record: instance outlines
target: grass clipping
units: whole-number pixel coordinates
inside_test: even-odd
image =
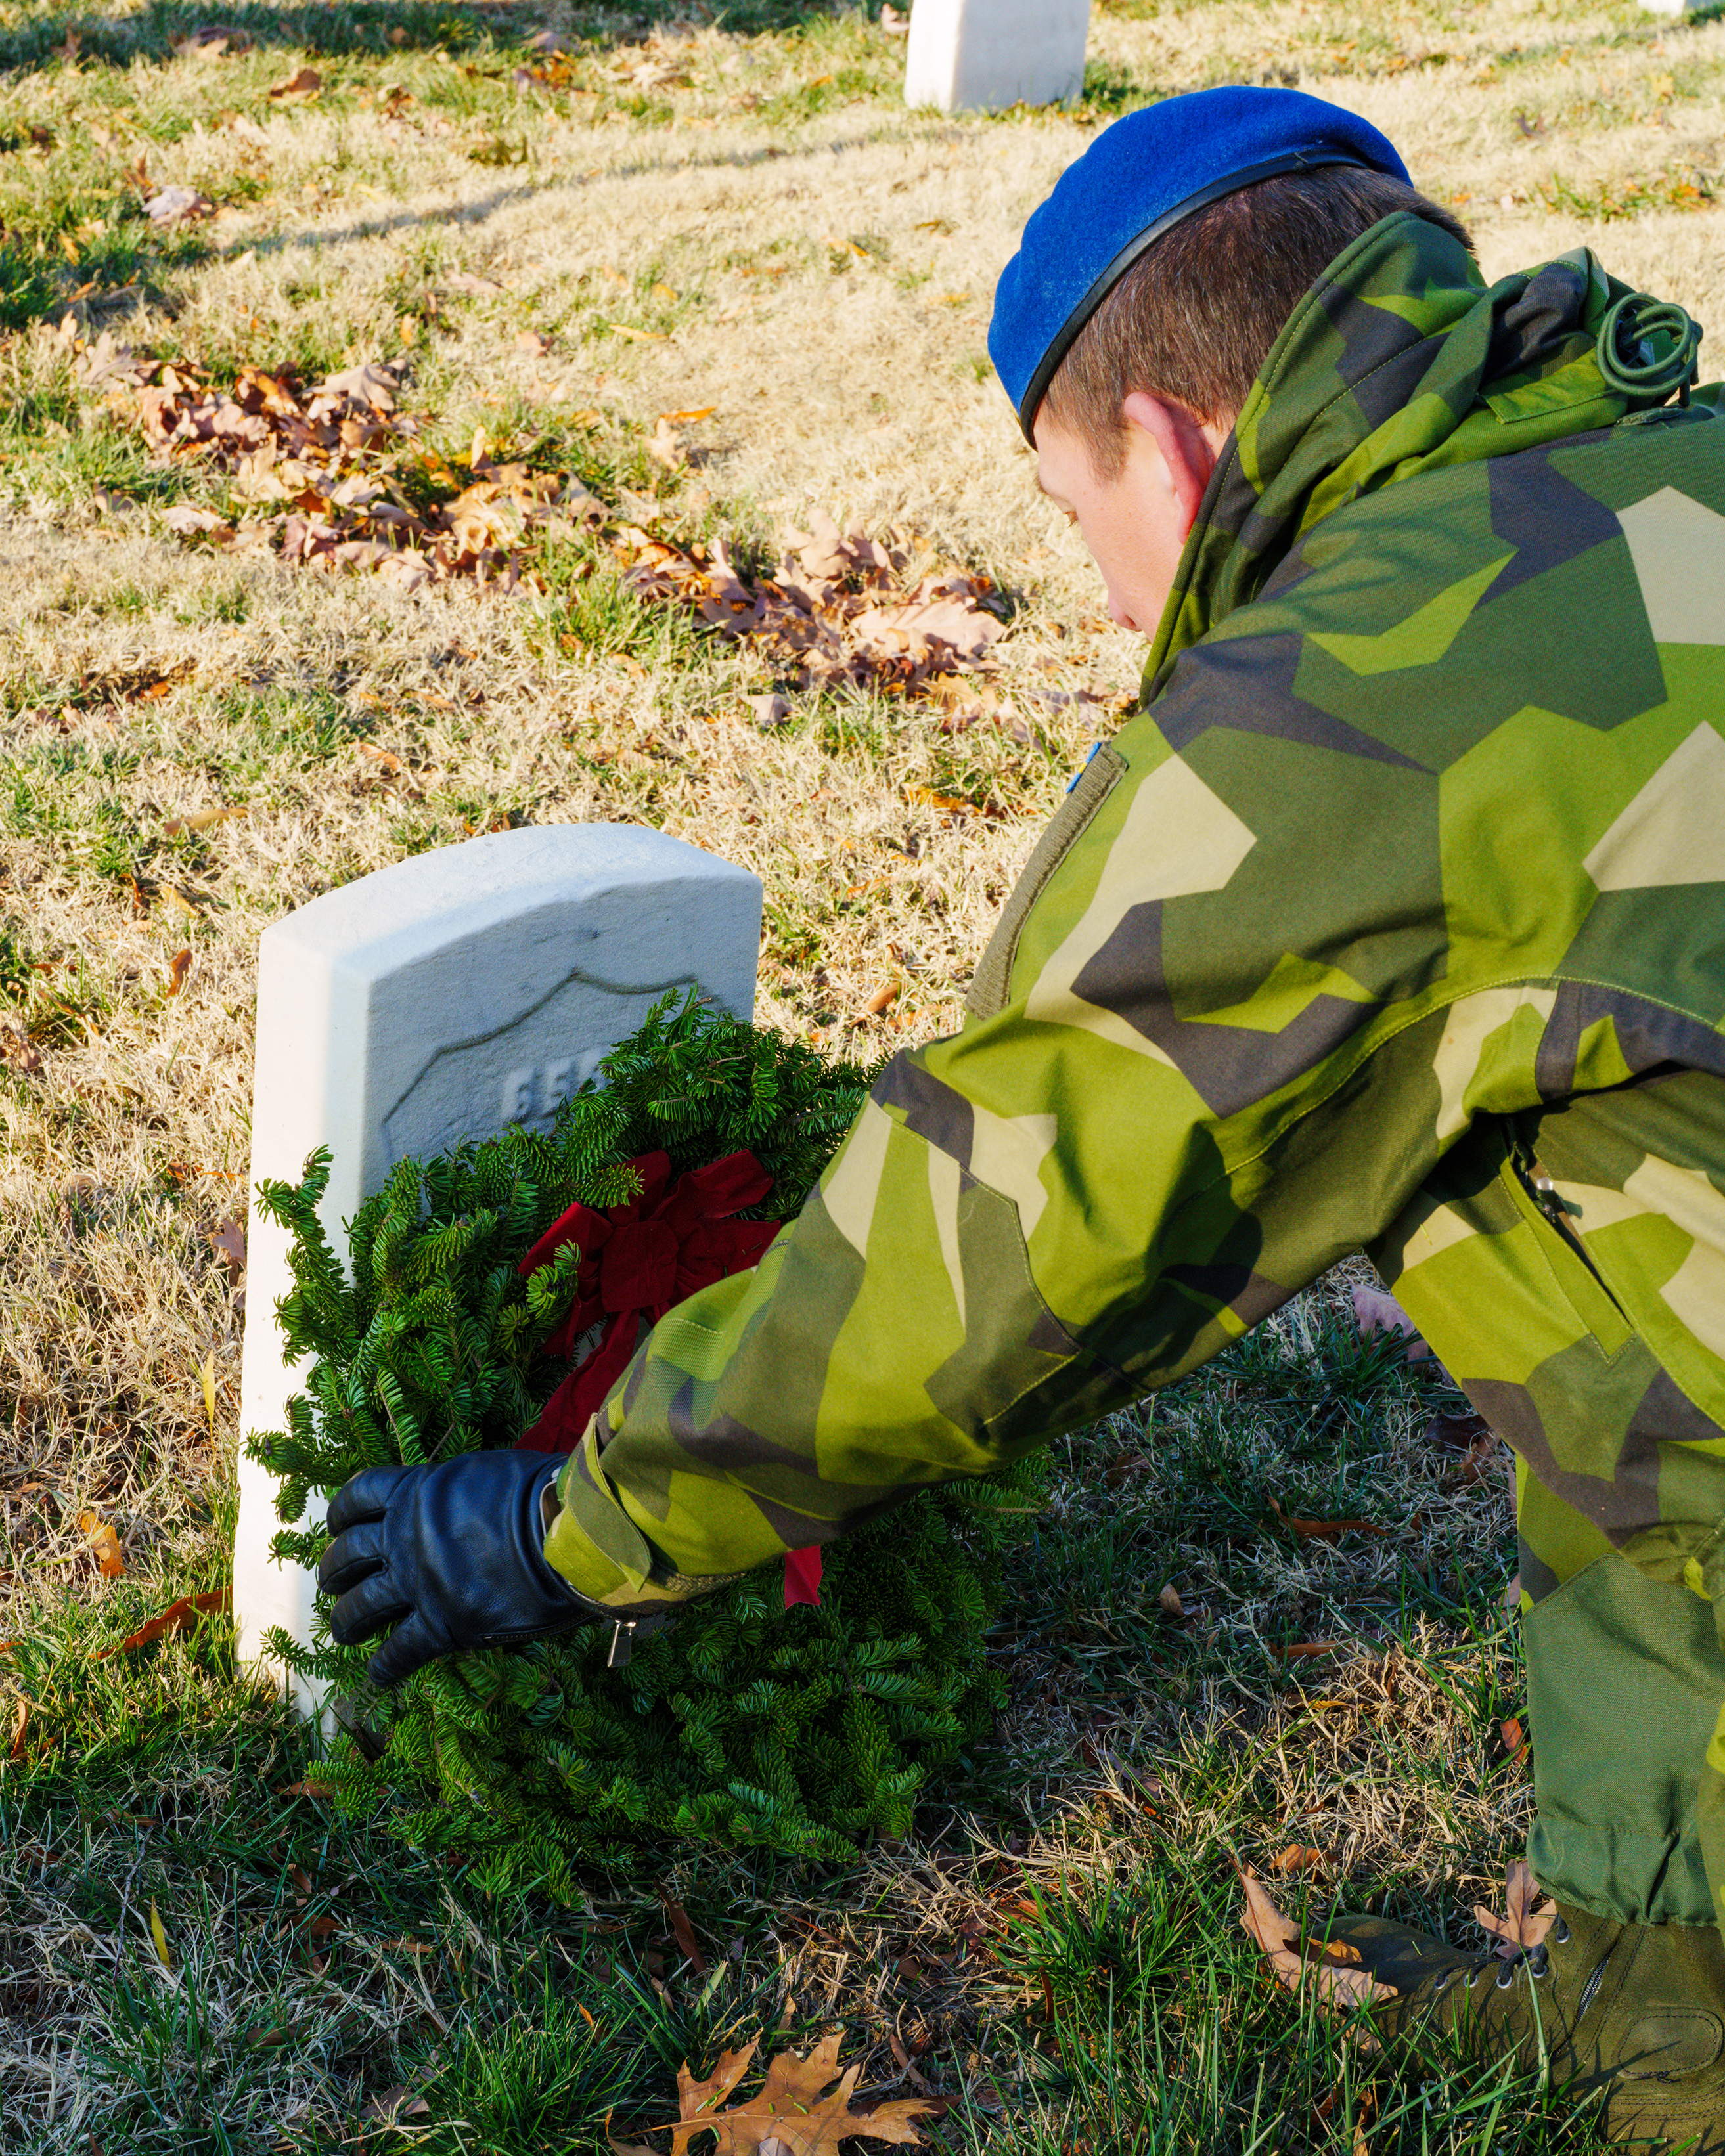
[[[984,1635],[1002,1595],[1002,1552],[1036,1506],[1033,1469],[919,1494],[878,1529],[837,1544],[827,1557],[820,1604],[784,1609],[779,1568],[759,1569],[690,1608],[615,1670],[605,1667],[611,1627],[600,1624],[515,1651],[478,1650],[422,1670],[396,1694],[378,1695],[363,1676],[368,1648],[301,1647],[276,1631],[272,1650],[363,1710],[317,1776],[321,1789],[346,1810],[384,1815],[404,1840],[475,1859],[492,1891],[532,1883],[566,1896],[582,1861],[627,1869],[658,1861],[667,1839],[842,1861],[872,1836],[907,1833],[920,1788],[989,1727],[1004,1687],[985,1659]],[[287,1430],[250,1445],[282,1478],[280,1516],[297,1522],[314,1487],[331,1494],[362,1466],[509,1445],[533,1422],[569,1365],[542,1352],[575,1293],[572,1263],[519,1276],[518,1260],[571,1203],[609,1207],[634,1194],[631,1158],[662,1148],[677,1173],[747,1147],[775,1178],[766,1214],[791,1215],[860,1110],[870,1073],[857,1065],[827,1066],[801,1044],[668,998],[542,1136],[518,1127],[430,1162],[404,1161],[350,1224],[350,1280],[317,1220],[328,1158],[315,1155],[302,1183],[265,1183],[262,1204],[293,1235],[293,1290],[280,1307],[289,1348],[312,1358],[306,1393],[289,1402]],[[291,1527],[275,1538],[279,1553],[314,1563],[327,1532]]]

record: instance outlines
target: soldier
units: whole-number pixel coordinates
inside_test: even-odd
[[[1291,91],[1228,89],[1164,101],[1106,130],[1032,217],[998,289],[990,346],[1049,495],[1078,521],[1121,624],[1153,636],[1140,711],[1093,753],[1034,855],[979,966],[962,1033],[893,1060],[816,1193],[755,1269],[701,1291],[660,1322],[567,1464],[529,1452],[367,1472],[337,1498],[322,1574],[343,1640],[401,1621],[372,1665],[387,1684],[437,1652],[675,1604],[790,1549],[846,1533],[926,1483],[989,1469],[1180,1378],[1351,1252],[1365,1250],[1474,1404],[1517,1452],[1522,1595],[1538,1808],[1529,1858],[1559,1910],[1547,1942],[1513,1963],[1470,1956],[1386,1920],[1331,1920],[1389,1994],[1372,2010],[1387,2032],[1453,2025],[1601,2099],[1613,2131],[1725,2147],[1725,428],[1691,386],[1698,334],[1684,314],[1625,290],[1584,249],[1486,286],[1461,225],[1412,188],[1394,148],[1354,116]]]

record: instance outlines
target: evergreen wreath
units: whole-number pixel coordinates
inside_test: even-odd
[[[879,1527],[832,1546],[817,1604],[784,1608],[778,1573],[765,1568],[691,1605],[617,1669],[606,1666],[612,1628],[603,1622],[512,1651],[475,1650],[423,1669],[394,1694],[378,1694],[363,1675],[369,1648],[334,1646],[322,1619],[310,1650],[274,1630],[270,1650],[349,1703],[332,1757],[317,1769],[317,1781],[342,1809],[383,1815],[404,1840],[470,1858],[491,1892],[534,1885],[568,1897],[580,1861],[636,1869],[667,1838],[842,1861],[868,1836],[905,1835],[924,1782],[987,1731],[1005,1687],[985,1658],[985,1634],[1003,1598],[1003,1553],[1040,1505],[1041,1466],[1028,1462],[996,1476],[919,1493]],[[758,1217],[794,1214],[860,1110],[873,1074],[703,1006],[667,997],[541,1134],[518,1127],[428,1161],[404,1160],[349,1225],[350,1279],[316,1214],[328,1179],[329,1154],[313,1154],[301,1183],[264,1183],[260,1204],[291,1233],[293,1289],[277,1306],[290,1352],[312,1358],[305,1393],[287,1403],[287,1431],[249,1440],[249,1451],[281,1476],[280,1517],[299,1522],[313,1488],[331,1495],[362,1467],[515,1444],[568,1374],[570,1356],[545,1352],[576,1304],[579,1252],[572,1243],[524,1276],[520,1260],[574,1203],[602,1210],[638,1195],[637,1156],[663,1151],[677,1175],[747,1148],[773,1180]],[[290,1526],[274,1538],[276,1553],[315,1566],[327,1532]]]

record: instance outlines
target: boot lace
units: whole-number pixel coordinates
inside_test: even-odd
[[[1487,1970],[1496,1965],[1496,1989],[1508,1990],[1518,1974],[1525,1973],[1533,1983],[1542,1982],[1550,1973],[1550,1943],[1566,1946],[1573,1935],[1566,1921],[1559,1916],[1555,1921],[1548,1938],[1531,1948],[1523,1948],[1512,1957],[1504,1958],[1490,1953],[1475,1955],[1464,1979],[1465,1987],[1470,1992]],[[1433,1987],[1434,1996],[1444,1991],[1458,1971],[1450,1969],[1437,1979]]]

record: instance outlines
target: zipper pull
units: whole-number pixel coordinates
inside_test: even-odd
[[[619,1620],[615,1622],[606,1661],[607,1668],[620,1669],[628,1666],[631,1659],[636,1620]]]
[[[1566,1225],[1567,1209],[1552,1179],[1535,1158],[1530,1164],[1529,1178],[1540,1209],[1554,1224]]]

